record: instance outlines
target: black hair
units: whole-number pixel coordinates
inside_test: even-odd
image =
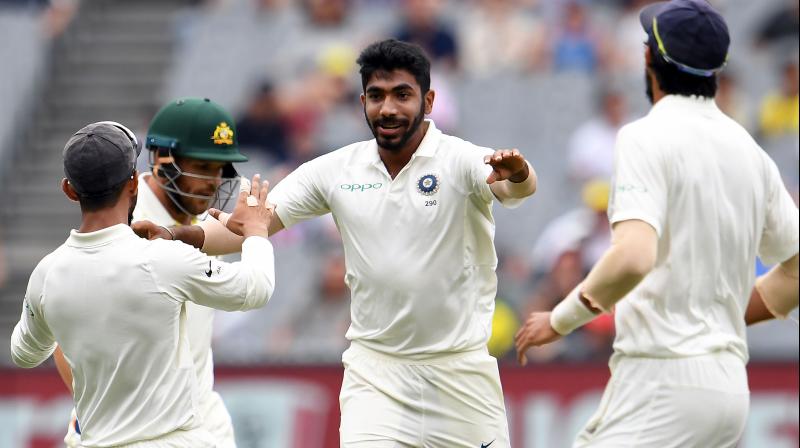
[[[85,212],[93,212],[112,207],[117,203],[127,183],[131,179],[126,179],[117,185],[99,195],[86,195],[78,194],[81,210]]]
[[[708,98],[714,98],[717,90],[717,74],[707,77],[693,75],[679,70],[676,66],[670,63],[663,58],[660,53],[654,39],[651,37],[648,41],[651,57],[651,62],[650,67],[661,90],[666,94],[671,94],[687,96],[696,96]]]
[[[394,39],[388,39],[371,44],[362,51],[356,62],[360,67],[360,72],[362,80],[362,87],[365,92],[367,84],[374,73],[380,70],[389,71],[398,70],[405,70],[412,74],[419,85],[423,95],[430,90],[430,62],[420,46]]]

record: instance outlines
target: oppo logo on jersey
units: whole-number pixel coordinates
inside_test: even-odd
[[[340,184],[340,189],[353,192],[361,192],[374,189],[378,189],[382,188],[383,183],[371,183],[359,184],[353,183],[355,184]]]

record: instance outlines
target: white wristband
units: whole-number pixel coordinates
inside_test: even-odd
[[[558,333],[563,336],[567,335],[576,329],[584,325],[594,319],[597,315],[584,305],[580,299],[580,291],[581,285],[579,285],[569,293],[566,298],[559,303],[552,311],[550,317],[550,323],[553,329]]]

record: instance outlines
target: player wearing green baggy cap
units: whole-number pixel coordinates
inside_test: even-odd
[[[232,163],[249,160],[239,150],[234,119],[222,106],[208,99],[200,98],[182,98],[170,102],[161,108],[151,121],[144,144],[149,151],[150,172],[142,173],[139,178],[138,202],[133,213],[133,221],[150,221],[156,225],[165,227],[198,223],[204,219],[206,210],[212,206],[223,208],[237,190],[238,175]],[[236,447],[231,418],[218,394],[213,391],[213,362],[211,344],[214,310],[191,303],[186,303],[187,335],[189,339],[198,385],[199,407],[203,413],[204,427],[215,437],[217,448]],[[69,447],[78,446],[80,439],[73,420],[66,440]],[[214,251],[204,248],[204,252],[214,255]]]

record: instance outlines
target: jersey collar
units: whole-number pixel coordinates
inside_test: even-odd
[[[119,238],[135,235],[130,227],[124,224],[116,224],[116,225],[92,232],[81,233],[74,229],[71,230],[70,235],[67,241],[67,245],[74,247],[92,247],[102,245]]]

